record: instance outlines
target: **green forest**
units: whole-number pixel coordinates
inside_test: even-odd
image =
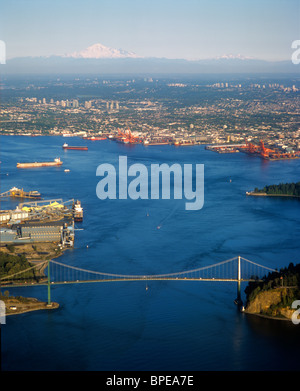
[[[6,253],[0,251],[0,278],[6,277],[6,276],[14,274],[27,269],[31,267],[30,263],[28,262],[26,258],[23,254],[19,255],[17,255]],[[26,279],[31,279],[35,277],[34,273],[34,269],[32,269],[27,272],[26,273]]]
[[[287,183],[283,184],[283,183],[276,185],[272,185],[266,186],[262,189],[255,188],[254,191],[256,193],[261,193],[272,194],[277,195],[275,194],[282,195],[287,195],[300,197],[300,182],[295,182],[297,183],[292,182],[294,183]]]

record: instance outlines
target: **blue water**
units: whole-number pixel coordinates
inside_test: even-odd
[[[173,146],[131,147],[110,141],[89,141],[78,138],[1,136],[1,193],[14,186],[28,190],[39,190],[46,199],[61,198],[66,201],[72,198],[81,200],[84,210],[84,222],[76,224],[82,231],[76,231],[75,248],[68,250],[58,260],[63,263],[88,269],[121,274],[153,274],[178,272],[212,264],[240,255],[255,262],[273,268],[280,268],[299,261],[299,242],[300,226],[299,201],[294,199],[245,197],[245,192],[265,185],[299,180],[300,160],[269,162],[240,153],[234,154],[219,154],[205,150],[203,146],[177,148]],[[289,322],[268,320],[240,313],[233,302],[236,296],[236,284],[221,282],[159,281],[148,283],[148,290],[143,282],[119,282],[53,286],[50,299],[60,304],[59,310],[43,311],[7,317],[6,324],[2,326],[2,370],[105,370],[286,370],[299,369],[300,327]],[[96,176],[96,167],[102,163],[111,163],[117,167],[119,156],[128,156],[128,164],[143,163],[148,167],[153,163],[205,164],[204,207],[197,211],[185,211],[185,200],[98,200],[95,189],[100,178]],[[64,166],[23,170],[16,169],[16,162],[25,161],[52,160],[60,156]],[[11,288],[10,294],[29,296],[47,301],[47,287]],[[89,151],[62,151],[62,144],[66,141],[71,145],[88,145]],[[12,206],[2,202],[1,209]]]

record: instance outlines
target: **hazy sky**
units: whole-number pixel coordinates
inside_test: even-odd
[[[59,55],[82,50],[95,43],[101,43],[107,46],[134,52],[140,56],[195,59],[217,57],[225,54],[242,55],[261,59],[276,60],[290,60],[292,51],[291,46],[292,41],[300,39],[300,0],[79,0],[0,0],[0,39],[6,42],[7,58],[22,56]]]

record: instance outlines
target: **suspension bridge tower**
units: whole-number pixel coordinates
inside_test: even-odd
[[[51,299],[51,288],[50,273],[50,260],[48,260],[48,301],[47,306],[52,306]]]
[[[237,258],[237,297],[235,300],[235,304],[239,305],[237,306],[242,306],[243,304],[241,297],[241,258],[239,255]]]

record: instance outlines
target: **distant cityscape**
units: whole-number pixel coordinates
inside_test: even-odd
[[[19,86],[17,81],[2,80],[3,92],[1,107],[1,116],[0,135],[21,135],[26,136],[55,135],[89,137],[96,136],[116,137],[116,135],[130,131],[132,135],[142,141],[151,142],[167,141],[178,145],[240,143],[247,141],[258,145],[261,140],[270,148],[278,148],[287,152],[295,152],[300,150],[300,106],[299,81],[285,79],[278,82],[245,79],[208,82],[189,79],[185,80],[158,79],[150,77],[144,77],[125,79],[101,79],[92,76],[88,78],[77,78],[55,79],[51,81],[39,81]]]

